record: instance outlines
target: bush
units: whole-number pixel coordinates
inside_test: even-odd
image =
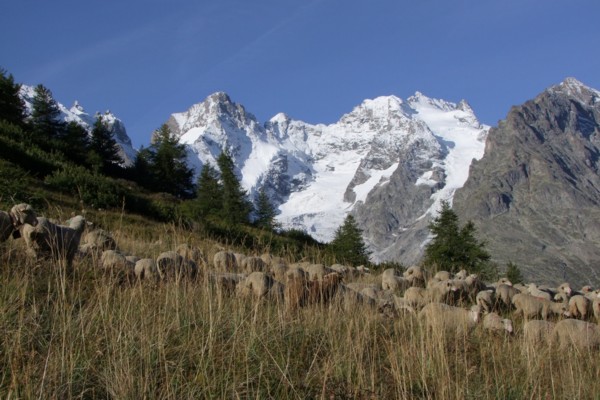
[[[93,208],[114,208],[122,206],[126,193],[118,184],[102,175],[93,173],[82,167],[74,166],[53,172],[50,176],[46,177],[45,182],[52,188],[66,192],[79,197],[84,204]]]

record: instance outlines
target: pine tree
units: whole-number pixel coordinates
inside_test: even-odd
[[[441,206],[440,214],[429,225],[429,229],[434,236],[433,240],[426,246],[425,253],[425,264],[435,265],[439,269],[454,272],[464,268],[472,272],[479,272],[483,271],[490,256],[485,249],[485,243],[477,240],[475,236],[476,230],[474,225],[470,220],[463,228],[459,228],[458,217],[451,208],[448,202],[444,201]]]
[[[221,181],[223,189],[223,217],[226,222],[230,224],[244,223],[248,223],[250,213],[252,209],[251,203],[246,199],[246,191],[242,189],[241,185],[234,171],[235,166],[232,157],[227,151],[223,151],[218,158],[217,161],[221,174]]]
[[[348,214],[345,219],[342,225],[336,230],[334,238],[330,244],[330,248],[334,255],[338,261],[354,265],[369,264],[369,253],[362,237],[362,231],[359,227],[355,219],[352,215]]]
[[[78,164],[82,165],[87,163],[90,143],[89,135],[86,129],[75,121],[70,121],[65,127],[61,137],[60,148],[67,158]]]
[[[51,150],[57,146],[57,142],[63,133],[64,124],[60,119],[60,110],[49,89],[40,84],[35,87],[35,94],[32,103],[32,111],[31,118],[33,141],[46,150]]]
[[[151,161],[151,157],[152,155],[150,149],[143,146],[142,145],[137,154],[132,168],[133,172],[134,180],[143,187],[150,190],[153,189],[155,181],[152,170]]]
[[[113,134],[104,121],[101,115],[98,114],[92,130],[90,144],[91,153],[89,157],[90,162],[96,170],[101,170],[106,173],[111,171],[119,164],[123,163],[122,159],[119,155],[119,148]]]
[[[154,142],[151,146],[150,153],[150,165],[153,172],[155,182],[157,190],[175,195],[179,197],[189,197],[192,193],[192,184],[193,170],[187,166],[185,145],[180,143],[177,138],[165,123],[154,134]]]
[[[510,261],[507,265],[506,272],[506,277],[510,282],[514,284],[519,283],[523,283],[524,279],[521,272],[519,267],[515,264],[511,262]]]
[[[25,105],[19,94],[21,85],[15,83],[12,74],[7,74],[6,70],[0,68],[0,119],[23,128],[25,120]]]
[[[275,222],[276,210],[272,205],[264,187],[262,187],[258,193],[256,197],[255,206],[255,220],[254,222],[257,227],[264,229],[272,230],[277,227],[277,223]]]
[[[202,217],[221,215],[223,211],[223,188],[219,180],[219,175],[217,170],[209,164],[207,162],[202,169],[197,182],[197,196],[194,201],[198,215]]]

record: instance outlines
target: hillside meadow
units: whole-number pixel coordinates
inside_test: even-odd
[[[164,398],[357,399],[425,398],[448,399],[596,398],[600,392],[600,369],[597,352],[561,351],[544,346],[530,348],[522,342],[521,321],[515,321],[516,333],[511,336],[489,334],[478,327],[466,337],[426,331],[412,314],[389,316],[370,306],[353,304],[337,299],[326,305],[315,305],[288,312],[283,303],[243,299],[223,293],[203,278],[159,283],[129,282],[103,273],[95,256],[76,260],[74,273],[68,277],[62,264],[46,263],[34,264],[25,257],[23,240],[10,240],[1,245],[0,280],[0,397],[6,399],[29,398],[82,398],[145,399]],[[153,257],[184,242],[199,247],[209,259],[217,250],[231,246],[173,224],[162,224],[124,213],[95,211],[87,218],[111,231],[124,253]],[[68,213],[57,207],[48,211],[63,220]],[[359,277],[364,282],[377,282],[377,275]],[[261,247],[256,254],[269,250]]]

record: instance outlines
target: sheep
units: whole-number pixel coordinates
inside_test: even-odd
[[[483,290],[478,292],[476,296],[476,304],[480,306],[486,313],[492,312],[495,307],[496,301],[496,296],[494,290]]]
[[[350,278],[355,276],[356,274],[356,270],[355,268],[340,264],[334,264],[329,267],[333,272],[338,272],[344,278]]]
[[[236,287],[236,292],[238,296],[245,297],[252,297],[256,299],[261,299],[267,296],[274,282],[273,278],[265,273],[260,271],[255,271],[239,282]]]
[[[578,294],[571,297],[568,301],[569,312],[570,312],[572,318],[579,318],[584,320],[590,317],[593,313],[592,306],[592,302],[587,297]]]
[[[419,287],[413,287],[408,287],[404,293],[403,298],[406,303],[412,307],[421,307],[428,302],[429,296],[428,298],[428,293],[427,289]]]
[[[566,283],[562,283],[557,289],[558,292],[560,293],[564,293],[568,296],[571,296],[573,291],[569,283],[565,282]]]
[[[106,250],[101,253],[100,261],[100,265],[103,271],[110,276],[121,278],[128,278],[132,271],[135,275],[135,264],[128,260],[127,260],[126,256],[115,250]]]
[[[568,308],[566,303],[557,303],[547,300],[535,297],[525,293],[521,293],[514,296],[512,300],[516,309],[513,315],[517,315],[521,314],[525,320],[532,318],[540,317],[545,320],[550,316],[554,314],[559,315],[569,316]]]
[[[513,306],[512,301],[514,296],[521,292],[515,287],[511,285],[501,284],[497,286],[495,293],[496,293],[496,301],[501,304],[504,308],[509,309]]]
[[[232,294],[235,290],[238,283],[245,279],[247,275],[243,274],[220,272],[213,272],[208,275],[208,282],[216,287],[217,291],[221,294]]]
[[[267,268],[267,264],[259,257],[250,256],[243,258],[239,264],[238,264],[243,272],[248,273],[257,272],[264,272]]]
[[[9,212],[0,211],[0,242],[6,241],[12,235],[14,239],[20,237],[21,233],[20,229],[23,225],[27,224],[35,227],[38,222],[36,213],[30,205],[23,203],[13,206]]]
[[[41,259],[48,258],[56,261],[61,259],[65,260],[68,272],[72,269],[72,263],[75,255],[78,249],[82,234],[86,226],[86,219],[82,216],[78,215],[65,222],[69,225],[59,225],[54,223],[43,217],[37,219],[38,223],[34,226],[27,223],[21,227],[21,234],[25,240],[29,253],[37,259]]]
[[[268,269],[275,279],[280,282],[284,282],[285,280],[285,276],[288,270],[288,266],[286,264],[280,263],[273,263]]]
[[[532,296],[541,299],[549,301],[552,301],[553,297],[553,295],[547,291],[546,290],[542,290],[534,283],[530,283],[527,287],[527,292]]]
[[[204,266],[208,263],[202,251],[198,247],[189,245],[187,243],[183,243],[176,247],[175,252],[185,259],[193,261],[198,265]]]
[[[425,271],[420,268],[422,267],[416,266],[411,266],[403,273],[403,277],[409,281],[412,286],[424,287],[427,280]]]
[[[213,263],[216,270],[224,272],[236,272],[238,265],[234,253],[226,251],[219,251],[214,255],[213,259]]]
[[[457,279],[465,280],[467,277],[468,275],[469,277],[468,271],[467,271],[464,269],[462,269],[454,275],[454,278]]]
[[[598,322],[599,320],[600,322],[600,297],[599,299],[598,297],[593,300],[592,301],[592,309],[594,316]]]
[[[587,350],[600,347],[600,327],[596,324],[575,319],[564,319],[555,324],[551,337],[551,346],[558,344],[558,347],[562,349],[571,346],[579,350]]]
[[[426,327],[435,331],[441,331],[461,333],[466,333],[477,325],[480,319],[480,310],[476,305],[468,310],[463,308],[452,306],[447,304],[434,302],[424,306],[418,314],[419,319]]]
[[[167,251],[160,254],[159,255],[156,260],[159,274],[162,279],[178,279],[185,277],[192,279],[196,278],[198,270],[197,265],[191,260],[187,260],[185,259],[175,251]]]
[[[410,281],[398,275],[397,270],[390,268],[383,271],[381,278],[381,283],[383,290],[398,291],[402,291],[410,287]]]
[[[317,280],[322,281],[325,276],[330,273],[335,272],[322,264],[311,264],[303,268],[308,273],[308,279],[312,281]]]
[[[110,249],[113,250],[117,250],[117,246],[116,242],[110,233],[100,228],[97,228],[87,232],[82,236],[80,250],[85,254],[96,251],[102,251]]]
[[[427,287],[427,302],[444,303],[451,303],[455,302],[458,288],[456,286],[453,280],[447,280],[434,283]]]
[[[135,262],[134,269],[134,274],[138,280],[144,280],[157,281],[159,277],[156,262],[153,258],[143,258]]]
[[[303,276],[288,274],[285,289],[284,297],[286,306],[288,310],[292,310],[312,304],[325,304],[333,297],[341,286],[342,278],[340,274],[335,271],[324,276],[322,280],[308,280]]]
[[[490,331],[494,332],[498,332],[512,334],[513,332],[513,325],[512,320],[508,319],[504,319],[500,317],[497,313],[493,312],[486,314],[483,318],[482,324],[484,329]]]
[[[556,323],[548,321],[538,320],[531,320],[524,323],[523,328],[523,340],[525,345],[532,346],[543,344],[550,344],[552,332],[556,324]]]

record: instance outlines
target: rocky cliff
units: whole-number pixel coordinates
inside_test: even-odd
[[[489,131],[483,158],[471,165],[469,177],[463,188],[457,191],[454,198],[454,208],[463,220],[473,220],[482,238],[486,240],[493,259],[502,264],[511,261],[519,265],[527,278],[541,282],[556,283],[562,280],[583,284],[600,282],[600,92],[587,87],[571,77],[560,84],[549,88],[534,99],[511,109],[506,118]]]

